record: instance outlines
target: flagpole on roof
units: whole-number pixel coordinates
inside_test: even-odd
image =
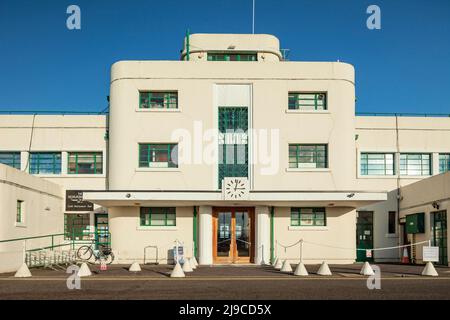
[[[255,0],[253,0],[252,13],[252,34],[256,33],[255,32]]]

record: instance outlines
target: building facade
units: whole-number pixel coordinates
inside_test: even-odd
[[[99,227],[96,217],[107,218],[112,246],[118,262],[140,261],[145,257],[165,263],[172,261],[175,243],[183,244],[185,256],[196,256],[201,264],[269,262],[276,257],[294,262],[302,258],[305,263],[316,263],[326,260],[332,263],[351,263],[356,260],[399,261],[400,249],[372,251],[367,249],[398,246],[409,239],[400,213],[402,187],[448,170],[450,149],[450,118],[355,116],[355,81],[353,65],[339,62],[300,62],[284,61],[278,39],[270,35],[240,35],[194,34],[186,38],[180,61],[119,61],[111,67],[109,116],[0,116],[0,134],[9,137],[0,141],[0,154],[17,168],[41,176],[35,169],[42,162],[46,172],[43,177],[81,194],[79,211],[68,208],[67,202],[74,202],[66,196],[66,227],[75,236],[74,218],[85,229],[88,223],[79,219],[89,216],[89,227]],[[82,211],[87,202],[95,204],[90,211]],[[20,153],[20,166],[16,165],[14,154]],[[50,164],[60,163],[60,170]],[[73,225],[67,226],[68,217]]]

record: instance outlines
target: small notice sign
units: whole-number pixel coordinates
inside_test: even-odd
[[[102,271],[106,271],[107,269],[107,265],[105,260],[103,259],[101,259],[100,262],[100,270]]]
[[[366,250],[366,258],[372,258],[372,251],[373,250],[370,249]]]
[[[423,249],[423,261],[426,262],[438,262],[439,260],[439,247],[435,246],[424,246]]]

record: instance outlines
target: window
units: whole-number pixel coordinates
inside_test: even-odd
[[[400,175],[412,175],[416,176],[425,175],[431,175],[431,154],[424,154],[406,153],[404,154],[400,154]]]
[[[178,154],[177,155],[178,149],[177,144],[139,144],[139,167],[162,168],[166,167],[171,168],[178,168],[177,160]]]
[[[68,155],[68,174],[102,174],[103,165],[102,152],[70,152]]]
[[[291,208],[291,226],[326,226],[326,215],[325,208]]]
[[[61,174],[61,153],[57,152],[31,152],[30,155],[30,167],[29,172],[32,174]]]
[[[16,223],[23,223],[24,221],[24,214],[23,209],[24,205],[24,201],[20,200],[17,200],[16,215]]]
[[[446,153],[448,154],[439,154],[439,173],[443,173],[449,171],[450,171],[450,153]]]
[[[178,92],[163,92],[151,91],[149,92],[140,92],[140,100],[139,109],[178,109]]]
[[[361,158],[360,162],[361,170],[361,175],[394,175],[394,153],[361,153]]]
[[[140,226],[176,226],[176,207],[141,207],[140,212]]]
[[[65,240],[90,240],[90,214],[64,214],[64,234]]]
[[[391,234],[395,234],[396,232],[396,212],[394,211],[389,211],[388,214],[388,233]]]
[[[327,110],[327,98],[326,93],[300,93],[290,92],[288,98],[288,110]]]
[[[257,61],[257,54],[255,53],[208,53],[207,58],[208,61]]]
[[[21,159],[20,152],[0,152],[0,163],[3,164],[10,166],[19,170],[20,170],[21,166]]]
[[[289,144],[289,168],[328,168],[327,153],[327,145],[296,144]]]

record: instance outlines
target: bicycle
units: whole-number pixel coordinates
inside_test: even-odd
[[[104,260],[107,264],[111,264],[114,260],[114,255],[109,246],[101,245],[99,245],[99,250],[93,249],[94,242],[90,245],[85,245],[78,248],[77,252],[77,256],[80,260],[87,261],[89,261],[94,255],[95,261],[95,262]]]

